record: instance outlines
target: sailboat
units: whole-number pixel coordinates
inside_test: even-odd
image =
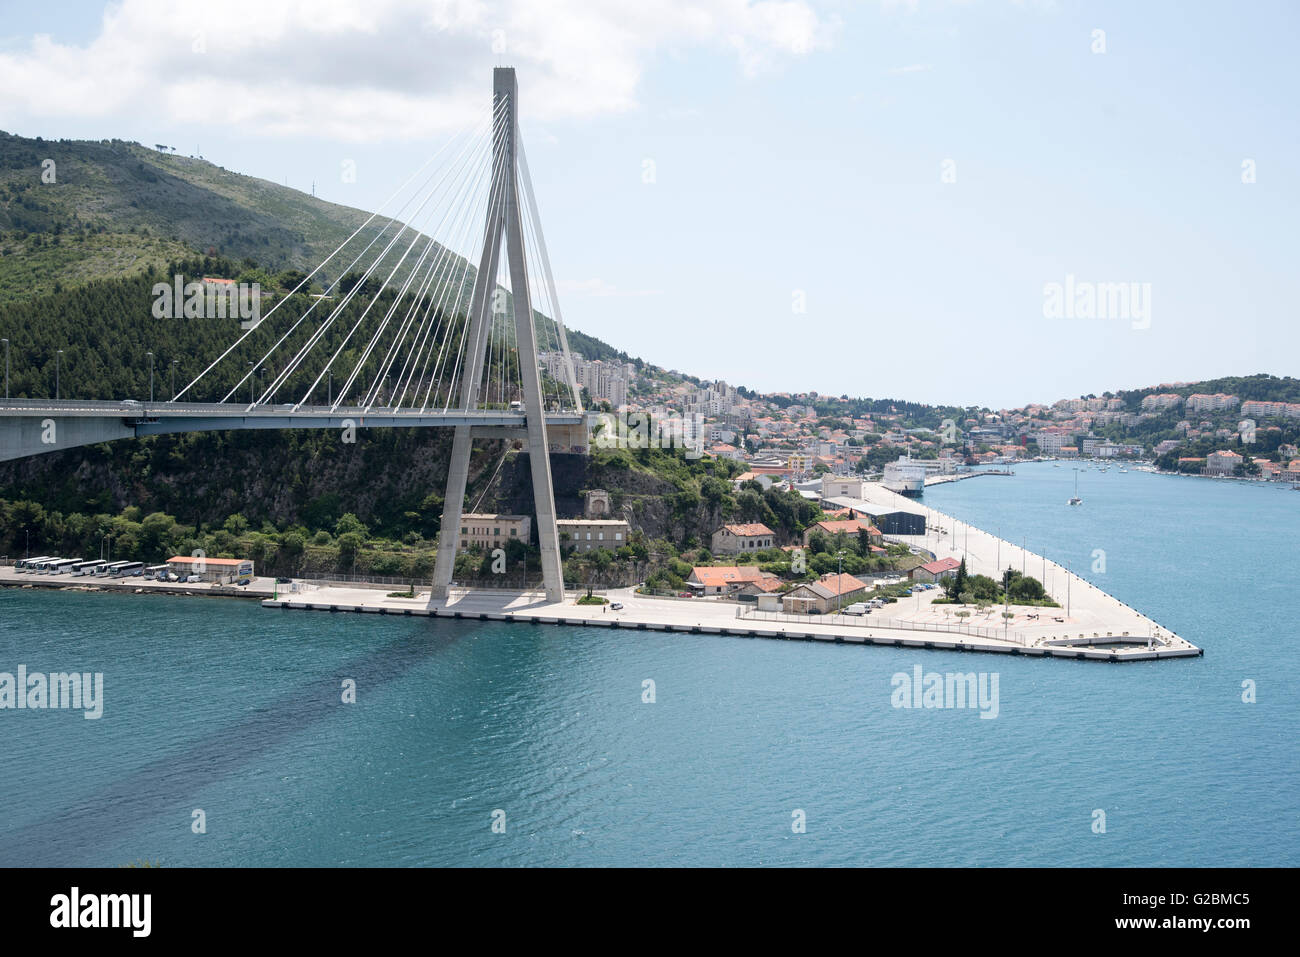
[[[1078,471],[1076,468],[1075,473],[1075,494],[1069,499],[1068,504],[1072,506],[1077,506],[1082,504],[1083,502],[1082,498],[1078,495]]]

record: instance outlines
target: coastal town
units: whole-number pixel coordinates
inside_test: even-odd
[[[1094,586],[1023,548],[968,527],[922,503],[923,490],[936,483],[1012,473],[1015,463],[1046,461],[1263,482],[1300,482],[1300,402],[1255,399],[1184,383],[994,411],[801,393],[761,394],[719,381],[702,381],[617,356],[589,360],[575,352],[571,368],[586,405],[586,435],[568,434],[557,451],[582,453],[582,487],[568,489],[556,519],[566,584],[603,615],[653,601],[661,612],[684,600],[705,609],[696,618],[722,613],[849,627],[996,631],[980,637],[1024,647],[1038,641],[1109,643],[1182,642],[1105,595],[1087,612],[1079,602]],[[408,535],[404,546],[385,545],[351,514],[323,527],[255,531],[238,515],[216,530],[189,529],[167,515],[125,515],[108,522],[99,560],[47,555],[3,570],[4,583],[54,587],[167,589],[183,593],[240,594],[280,603],[322,589],[403,587],[388,596],[399,605],[418,599],[431,548],[444,532]],[[525,594],[538,578],[537,534],[527,503],[505,493],[502,466],[513,454],[506,446],[504,458],[486,461],[473,490],[480,507],[465,513],[457,530],[455,582],[462,589],[509,588]],[[7,505],[13,527],[48,536],[49,518]],[[542,353],[538,369],[557,380],[568,375],[562,353]],[[180,567],[186,551],[215,555],[200,575]],[[146,554],[146,538],[178,554]]]
[[[1003,465],[1038,459],[1146,462],[1163,471],[1297,483],[1300,478],[1300,401],[1268,401],[1228,393],[1195,391],[1195,384],[1174,383],[1118,394],[1109,393],[999,410],[934,406],[809,393],[758,393],[720,381],[703,380],[623,359],[589,360],[575,353],[572,366],[590,407],[636,422],[667,424],[682,443],[701,454],[744,463],[748,477],[761,482],[807,479],[824,474],[881,476],[885,470],[922,469],[927,473],[951,474],[962,466]],[[560,352],[540,355],[541,366],[557,380],[564,376]]]

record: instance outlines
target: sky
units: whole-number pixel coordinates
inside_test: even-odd
[[[517,67],[521,127],[566,324],[667,368],[765,391],[808,391],[998,408],[1221,375],[1299,374],[1300,68],[1300,6],[1293,3],[1120,2],[681,0],[366,0],[359,2],[140,0],[38,4],[0,0],[0,129],[21,135],[166,143],[224,166],[369,211],[490,106],[492,66]]]

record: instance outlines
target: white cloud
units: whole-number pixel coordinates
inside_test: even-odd
[[[416,138],[472,125],[484,112],[490,67],[516,65],[530,119],[547,121],[634,109],[641,74],[653,56],[690,47],[730,52],[749,76],[828,45],[836,28],[802,0],[552,0],[232,0],[122,0],[106,9],[98,36],[83,46],[59,44],[47,36],[35,36],[22,48],[0,49],[0,125],[21,117],[105,117],[154,111],[160,121],[239,125],[256,134],[278,136],[313,134],[348,140]]]

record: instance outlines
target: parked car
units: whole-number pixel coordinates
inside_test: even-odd
[[[202,581],[202,576],[198,574],[191,574],[185,578],[185,583],[197,583]]]
[[[624,607],[623,603],[615,601],[610,604],[610,608],[615,611],[622,610]]]

